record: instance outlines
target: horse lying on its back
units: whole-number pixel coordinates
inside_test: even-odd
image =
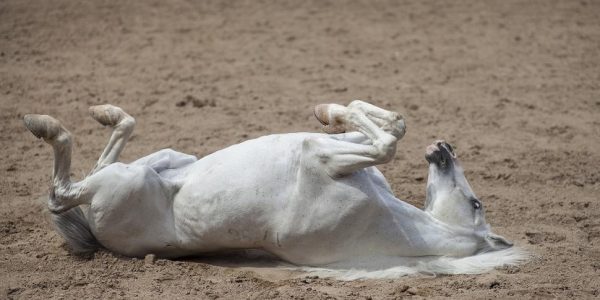
[[[168,149],[162,150],[128,164],[116,162],[135,125],[134,119],[119,108],[109,105],[94,106],[89,110],[97,121],[113,128],[113,133],[92,174],[77,183],[70,180],[71,134],[56,120],[46,115],[26,115],[25,124],[31,132],[53,146],[55,154],[53,188],[48,203],[58,229],[76,252],[93,251],[98,244],[119,254],[141,257],[149,253],[168,258],[185,256],[230,249],[262,249],[294,264],[314,266],[330,265],[371,268],[413,265],[422,265],[442,257],[454,257],[457,263],[427,269],[437,272],[450,273],[481,272],[500,265],[515,263],[524,258],[518,252],[505,250],[513,245],[505,239],[491,232],[485,220],[482,204],[469,186],[452,147],[444,141],[436,141],[426,149],[429,172],[425,210],[421,210],[395,198],[386,180],[374,165],[388,163],[395,155],[397,143],[405,133],[404,120],[396,113],[356,100],[346,106],[332,104],[316,106],[315,114],[328,134],[296,133],[266,136],[234,145],[200,159]],[[88,205],[87,215],[79,209],[82,204]],[[478,254],[478,260],[463,260]],[[488,261],[478,262],[485,257]]]

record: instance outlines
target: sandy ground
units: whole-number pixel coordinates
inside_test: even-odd
[[[52,1],[0,0],[0,183],[0,298],[204,298],[381,299],[411,297],[510,298],[596,298],[600,296],[600,152],[600,1],[260,1]],[[499,233],[537,254],[537,258],[520,267],[506,268],[482,275],[440,276],[345,282],[285,273],[261,263],[236,262],[237,257],[173,261],[159,260],[153,265],[101,251],[88,261],[69,255],[59,237],[52,231],[40,200],[48,191],[52,164],[52,149],[26,131],[21,120],[25,113],[53,114],[75,135],[72,175],[79,179],[90,170],[110,134],[87,115],[88,106],[107,102],[120,106],[137,118],[137,128],[122,157],[125,162],[165,147],[202,156],[240,141],[271,133],[320,130],[311,108],[322,102],[346,103],[361,98],[404,114],[409,131],[399,146],[396,160],[381,167],[398,196],[420,207],[424,201],[426,173],[423,148],[436,138],[444,138],[456,145],[469,179],[486,206],[488,220]]]

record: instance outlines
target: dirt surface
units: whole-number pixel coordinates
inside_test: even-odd
[[[600,139],[600,2],[596,1],[268,1],[54,1],[0,0],[0,179],[0,298],[205,298],[381,299],[411,297],[504,298],[556,297],[597,298],[600,292]],[[77,180],[89,172],[110,134],[87,115],[88,105],[109,103],[120,106],[137,118],[137,128],[121,159],[125,162],[168,146],[200,157],[240,141],[271,133],[320,130],[312,114],[313,105],[326,102],[348,103],[351,99],[363,99],[405,115],[409,131],[399,145],[396,159],[382,168],[398,197],[421,207],[427,173],[423,147],[440,137],[455,144],[471,184],[486,205],[487,219],[497,232],[538,255],[530,263],[481,275],[424,277],[346,282],[287,273],[272,268],[230,267],[236,258],[146,262],[99,251],[91,260],[70,256],[56,233],[51,229],[41,199],[48,193],[53,158],[51,148],[31,135],[21,123],[25,113],[44,113],[58,118],[75,136],[72,172]]]

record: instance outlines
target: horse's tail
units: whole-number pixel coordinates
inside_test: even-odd
[[[52,214],[52,220],[58,233],[63,237],[70,249],[75,255],[84,256],[90,255],[97,251],[101,246],[91,231],[88,220],[80,207],[77,206],[61,213]]]

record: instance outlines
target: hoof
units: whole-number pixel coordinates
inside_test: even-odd
[[[29,114],[24,116],[24,121],[25,125],[32,134],[38,138],[41,138],[45,140],[51,140],[57,137],[61,130],[61,125],[59,121],[48,115],[43,115]]]
[[[318,121],[323,125],[329,125],[329,109],[328,111],[329,105],[327,104],[320,104],[315,106],[314,110],[314,114]]]
[[[346,130],[344,126],[338,121],[334,119],[332,119],[329,112],[330,108],[330,104],[320,104],[315,106],[314,110],[314,114],[317,119],[323,125],[324,125],[322,129],[325,133],[332,134],[344,133]]]
[[[121,121],[129,116],[121,108],[108,104],[103,105],[90,106],[89,110],[90,114],[96,121],[105,126],[109,126],[113,127],[119,124]]]

